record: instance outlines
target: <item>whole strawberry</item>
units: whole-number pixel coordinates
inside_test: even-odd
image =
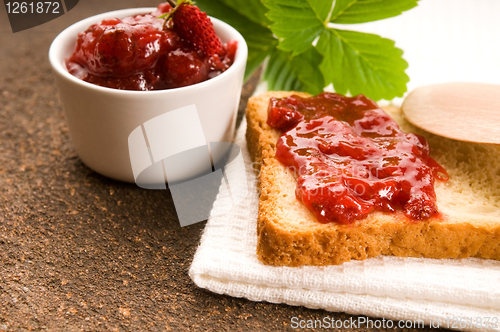
[[[165,24],[167,26],[171,26],[183,41],[190,45],[195,49],[202,52],[206,57],[210,57],[214,55],[219,54],[222,50],[222,45],[220,39],[216,34],[212,23],[205,13],[200,11],[198,7],[193,5],[192,1],[186,0],[178,0],[177,5],[171,4],[174,8],[166,15]]]

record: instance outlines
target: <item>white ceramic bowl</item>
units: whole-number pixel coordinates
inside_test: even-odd
[[[135,8],[109,12],[88,18],[72,25],[59,34],[52,43],[49,52],[49,59],[52,67],[69,128],[71,138],[78,155],[85,164],[96,172],[111,178],[128,182],[134,182],[128,144],[128,137],[134,129],[151,119],[170,111],[194,104],[198,112],[206,142],[229,142],[233,140],[236,116],[240,97],[248,51],[244,38],[234,28],[219,20],[211,18],[216,32],[223,42],[233,39],[237,41],[238,45],[234,63],[228,70],[216,77],[194,85],[168,90],[146,91],[131,91],[114,89],[98,86],[81,80],[68,73],[63,61],[70,56],[74,50],[78,33],[84,31],[91,25],[107,18],[121,18],[136,14],[151,12],[156,8]],[[161,143],[174,147],[180,143],[172,140]],[[183,141],[190,139],[189,130],[180,137]],[[174,180],[178,181],[194,175],[187,173]]]

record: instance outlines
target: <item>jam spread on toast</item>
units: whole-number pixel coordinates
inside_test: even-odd
[[[267,124],[283,132],[276,145],[276,158],[295,173],[297,180],[296,196],[316,217],[322,223],[334,222],[342,224],[349,224],[358,219],[362,219],[375,210],[387,212],[394,212],[401,208],[405,215],[414,220],[424,220],[438,214],[434,184],[435,179],[445,182],[448,178],[447,171],[429,156],[429,146],[426,140],[418,135],[401,131],[397,123],[372,101],[364,96],[348,97],[333,93],[322,93],[314,97],[304,98],[294,95],[283,99],[271,98],[268,111]]]
[[[66,67],[72,75],[87,82],[106,87],[125,90],[159,90],[176,88],[199,83],[214,77],[228,69],[234,61],[238,43],[232,40],[225,44],[220,43],[208,18],[193,6],[183,5],[183,11],[195,11],[186,19],[178,14],[178,18],[184,18],[172,27],[164,26],[165,20],[158,17],[172,11],[171,5],[163,3],[154,12],[122,18],[107,19],[91,26],[85,31],[78,34],[75,50],[70,58],[66,60]],[[196,37],[196,43],[186,37],[185,31],[191,32],[195,27],[200,26],[197,31],[203,29]],[[214,38],[205,45],[200,45],[200,38]]]

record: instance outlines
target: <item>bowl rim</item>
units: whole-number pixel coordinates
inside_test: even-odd
[[[213,17],[209,16],[216,30],[221,29],[229,32],[231,39],[235,39],[238,43],[237,50],[233,64],[224,72],[217,76],[208,80],[188,86],[170,89],[141,91],[133,90],[125,90],[105,87],[90,83],[80,79],[70,74],[64,64],[65,55],[63,61],[59,61],[63,49],[68,40],[73,39],[76,44],[77,33],[85,31],[91,25],[111,17],[124,17],[136,14],[147,13],[154,11],[157,7],[139,7],[137,8],[121,9],[103,13],[92,16],[79,21],[71,25],[58,34],[51,44],[48,54],[49,60],[53,70],[66,79],[80,85],[84,88],[93,89],[99,92],[107,93],[122,94],[144,95],[165,94],[173,94],[177,92],[185,92],[191,89],[195,90],[212,84],[221,79],[233,73],[237,73],[238,67],[243,65],[245,67],[248,54],[248,47],[244,38],[237,30],[225,22]]]

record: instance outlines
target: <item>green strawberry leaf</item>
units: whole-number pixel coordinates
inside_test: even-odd
[[[418,0],[262,0],[262,4],[257,0],[198,0],[197,5],[209,15],[219,18],[236,28],[246,40],[249,48],[249,54],[245,78],[249,77],[266,58],[270,57],[264,76],[270,89],[283,90],[301,90],[316,94],[332,82],[336,91],[344,94],[348,92],[353,95],[362,93],[375,100],[390,99],[404,94],[409,77],[404,73],[409,64],[402,58],[403,52],[394,46],[394,42],[375,35],[335,29],[329,27],[328,23],[361,23],[395,16],[417,5]]]
[[[297,56],[292,56],[292,52],[286,52],[276,49],[271,55],[265,69],[263,78],[267,81],[269,90],[283,90],[304,91],[313,94],[317,94],[323,91],[324,83],[323,76],[318,67],[318,63],[322,61],[322,56],[316,51],[313,47]]]
[[[276,49],[278,42],[275,38],[263,38],[256,36],[250,36],[240,31],[246,41],[248,48],[248,55],[245,73],[245,81],[257,70],[272,51]]]
[[[318,15],[323,15],[324,11],[324,3],[333,1],[331,0],[309,0],[315,3],[314,7],[309,4],[307,0],[263,0],[264,5],[269,9],[267,16],[270,20],[274,22],[270,27],[272,31],[280,40],[278,48],[284,51],[292,52],[293,55],[297,55],[305,51],[311,47],[313,42],[322,32],[325,28],[325,22]]]
[[[321,22],[327,23],[328,21],[329,16],[333,6],[334,6],[334,0],[320,0],[322,1],[314,0],[307,0],[308,4],[312,8],[316,15],[318,20]]]
[[[280,91],[298,90],[301,86],[301,84],[291,67],[291,53],[276,49],[271,55],[266,66],[263,74],[263,78],[267,83],[267,89],[273,91],[273,90]]]
[[[399,15],[404,11],[408,10],[417,6],[419,0],[336,0],[335,5],[330,18],[330,22],[342,24],[349,24],[362,23],[379,20]]]
[[[264,6],[260,0],[218,0],[227,6],[233,9],[243,16],[256,23],[266,28],[268,28],[272,23],[266,16],[268,9]]]
[[[217,18],[229,24],[239,31],[246,41],[248,48],[248,56],[245,74],[246,81],[261,64],[264,60],[276,47],[278,41],[269,29],[260,24],[253,22],[258,18],[250,19],[224,3],[225,0],[197,0],[196,5],[203,11],[209,15]]]
[[[377,35],[329,28],[323,32],[317,43],[316,48],[324,57],[320,67],[327,85],[332,83],[338,93],[345,94],[349,91],[351,95],[363,94],[372,99],[376,100],[385,99],[390,100],[396,97],[401,97],[406,91],[406,85],[410,78],[404,73],[409,64],[402,58],[403,51],[393,45],[396,44],[391,40],[383,38]]]

